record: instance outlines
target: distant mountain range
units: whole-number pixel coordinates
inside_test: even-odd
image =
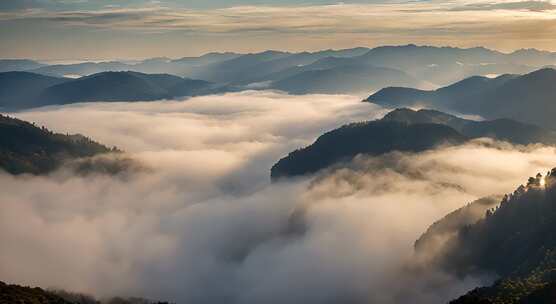
[[[36,69],[46,66],[47,65],[32,60],[20,59],[0,59],[0,72],[15,71],[24,71]]]
[[[339,65],[332,68],[318,69],[312,69],[301,72],[277,81],[272,84],[272,88],[295,94],[322,93],[327,94],[339,94],[343,93],[364,94],[367,92],[378,90],[387,86],[395,85],[410,84],[415,87],[431,87],[427,83],[419,81],[406,73],[399,70],[362,64],[360,65],[347,64],[345,65]]]
[[[529,178],[526,184],[518,187],[511,195],[507,195],[494,206],[491,201],[478,208],[479,203],[474,203],[452,213],[433,225],[416,243],[416,254],[423,253],[431,257],[433,263],[458,276],[479,275],[485,274],[498,276],[498,280],[491,286],[478,288],[451,302],[455,304],[508,303],[553,303],[556,294],[556,213],[556,167],[547,176],[539,175]],[[471,207],[477,211],[486,210],[479,216],[473,211],[472,220],[462,220],[470,213]],[[440,241],[436,244],[430,242],[435,238]],[[430,245],[436,246],[434,251]]]
[[[27,60],[0,60],[0,71],[24,71],[57,77],[79,77],[110,71],[132,71],[149,74],[170,74],[187,78],[204,80],[222,86],[234,86],[246,88],[259,88],[280,89],[292,93],[369,93],[387,86],[401,86],[428,89],[447,85],[474,75],[525,74],[544,67],[550,67],[556,63],[556,53],[533,50],[521,50],[507,54],[483,48],[459,48],[407,45],[403,46],[384,46],[371,49],[363,48],[294,53],[275,51],[247,54],[223,53],[211,53],[198,57],[188,57],[179,59],[153,58],[132,63],[116,61],[49,65]]]
[[[556,133],[533,125],[521,123],[510,119],[502,119],[490,121],[476,121],[468,120],[437,111],[429,110],[414,111],[410,109],[396,109],[386,115],[383,119],[376,121],[349,124],[320,136],[314,143],[307,147],[295,151],[278,161],[271,169],[271,178],[275,180],[286,177],[291,177],[312,174],[329,167],[347,161],[360,154],[369,155],[379,155],[395,151],[408,152],[418,152],[433,148],[441,144],[460,144],[470,139],[484,137],[511,142],[517,144],[530,144],[535,143],[556,144]]]
[[[21,174],[25,173],[36,174],[44,174],[49,173],[57,169],[64,163],[69,161],[118,151],[114,148],[109,148],[101,144],[97,143],[82,135],[66,135],[54,133],[44,128],[40,128],[30,123],[17,119],[6,116],[0,115],[0,169],[11,174]],[[89,166],[91,163],[84,164]]]
[[[10,72],[0,73],[0,108],[19,109],[50,105],[54,105],[81,102],[104,101],[147,101],[197,95],[212,92],[217,92],[221,89],[206,81],[189,79],[166,74],[146,74],[127,71],[129,72],[104,72],[76,79],[60,78],[25,72]]]
[[[556,94],[556,70],[547,68],[535,71],[522,76],[512,75],[505,75],[492,79],[481,77],[472,77],[447,87],[441,88],[434,91],[425,91],[416,89],[391,87],[383,89],[367,98],[366,100],[387,107],[425,107],[462,113],[479,115],[487,119],[508,118],[539,125],[547,128],[556,129],[556,122],[553,118],[556,113],[556,104],[553,99]]]

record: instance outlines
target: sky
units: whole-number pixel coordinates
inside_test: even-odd
[[[290,51],[307,51],[368,46],[410,44],[468,47],[482,46],[503,51],[510,51],[522,48],[534,48],[556,51],[556,3],[540,0],[491,0],[410,1],[354,0],[341,2],[320,0],[305,1],[283,0],[178,0],[158,1],[136,0],[1,0],[0,5],[0,58],[29,58],[41,60],[80,59],[136,59],[165,56],[175,58],[194,56],[213,51],[256,52],[270,49]]]

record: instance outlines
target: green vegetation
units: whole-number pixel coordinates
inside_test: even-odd
[[[460,276],[479,274],[496,274],[500,279],[489,287],[478,288],[451,303],[458,304],[475,303],[511,304],[518,303],[545,303],[556,298],[545,298],[539,302],[539,298],[553,296],[556,282],[556,167],[544,177],[540,174],[529,179],[526,185],[522,185],[513,193],[504,197],[498,207],[487,210],[484,217],[476,223],[462,227],[446,244],[443,250],[434,261],[447,270]]]
[[[65,161],[85,157],[89,157],[104,153],[114,152],[119,151],[115,148],[109,148],[81,135],[66,135],[55,133],[43,127],[39,128],[33,124],[17,119],[6,116],[0,115],[0,168],[12,174],[20,174],[24,173],[39,174],[46,174],[60,167]]]
[[[451,128],[440,124],[408,124],[392,121],[372,121],[366,122],[349,124],[320,136],[313,144],[305,148],[294,151],[274,165],[271,170],[271,178],[275,179],[314,173],[320,170],[343,161],[349,161],[358,154],[379,155],[394,151],[417,152],[429,149],[441,144],[456,144],[463,143],[467,138]]]
[[[38,287],[33,288],[10,284],[5,283],[0,281],[0,304],[171,304],[168,302],[163,302],[155,301],[139,298],[127,298],[115,297],[104,300],[99,300],[89,295],[78,293],[69,292],[61,290],[45,290]]]
[[[10,285],[0,282],[0,304],[76,304],[65,300],[61,297],[37,287],[36,288],[17,286],[19,285]]]

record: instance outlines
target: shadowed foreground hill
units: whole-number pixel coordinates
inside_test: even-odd
[[[440,220],[432,224],[415,242],[415,249],[417,252],[426,254],[432,250],[437,250],[444,242],[455,234],[464,227],[475,223],[484,217],[486,211],[499,205],[502,196],[491,196],[476,200],[463,207],[456,210],[450,213]]]
[[[305,148],[292,152],[273,166],[271,170],[271,176],[273,180],[283,177],[290,177],[314,173],[320,170],[339,162],[348,161],[359,154],[378,155],[394,151],[420,152],[442,144],[458,144],[464,142],[466,138],[450,127],[437,124],[419,124],[409,125],[404,123],[389,121],[373,121],[349,124],[320,136],[313,144]]]
[[[384,89],[370,96],[366,101],[389,107],[425,107],[462,113],[479,115],[487,119],[509,118],[533,124],[552,129],[556,129],[556,122],[553,118],[556,114],[556,104],[554,100],[556,93],[556,69],[545,68],[522,76],[505,75],[492,79],[481,77],[472,77],[447,87],[432,91],[427,91],[405,88],[397,88],[393,87]]]
[[[344,161],[349,161],[358,154],[379,155],[395,151],[408,152],[420,152],[444,143],[449,144],[459,144],[471,139],[487,137],[512,143],[525,145],[538,143],[550,145],[556,144],[556,133],[536,126],[522,123],[508,119],[501,119],[490,121],[476,121],[468,120],[437,111],[429,110],[414,111],[410,109],[396,109],[377,121],[350,124],[322,135],[310,146],[295,151],[278,161],[271,169],[271,177],[273,181],[278,178],[298,176],[315,173],[320,170]]]
[[[17,285],[9,285],[4,283],[0,281],[0,304],[14,304],[18,303],[25,304],[75,304],[60,297],[54,294],[37,287],[37,288],[24,287]]]
[[[93,156],[104,153],[116,151],[115,148],[111,149],[105,146],[95,142],[81,135],[65,135],[54,133],[44,128],[37,127],[30,123],[21,120],[0,115],[0,168],[11,174],[19,174],[23,173],[42,174],[48,173],[56,169],[61,166],[63,162],[74,159]]]
[[[116,297],[100,301],[91,296],[83,294],[70,292],[59,290],[45,290],[38,287],[31,288],[13,284],[7,284],[1,281],[0,282],[0,304],[171,304],[168,302],[163,302],[155,301],[139,298],[126,298]]]
[[[459,276],[487,274],[499,276],[499,280],[489,287],[478,288],[452,302],[457,304],[466,303],[553,303],[556,280],[556,167],[544,177],[540,174],[529,179],[526,185],[519,186],[516,191],[502,199],[498,207],[487,210],[480,220],[474,223],[460,227],[449,237],[433,259],[434,263]],[[417,251],[427,248],[416,246]]]

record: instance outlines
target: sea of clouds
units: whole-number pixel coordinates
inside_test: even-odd
[[[135,296],[189,303],[442,303],[488,280],[481,278],[455,278],[434,269],[421,270],[412,263],[413,243],[428,226],[448,213],[480,197],[510,192],[528,177],[556,166],[555,149],[541,146],[519,147],[480,139],[459,147],[445,147],[419,154],[396,153],[380,157],[359,157],[346,167],[311,177],[271,184],[269,175],[272,164],[291,151],[309,144],[321,134],[345,123],[380,118],[388,111],[352,96],[326,95],[291,96],[273,92],[246,92],[192,98],[184,101],[121,103],[93,103],[43,108],[12,114],[62,133],[82,133],[104,144],[117,146],[144,168],[121,175],[75,175],[64,169],[45,177],[0,175],[0,280],[16,283],[61,288],[103,296],[120,295]]]

